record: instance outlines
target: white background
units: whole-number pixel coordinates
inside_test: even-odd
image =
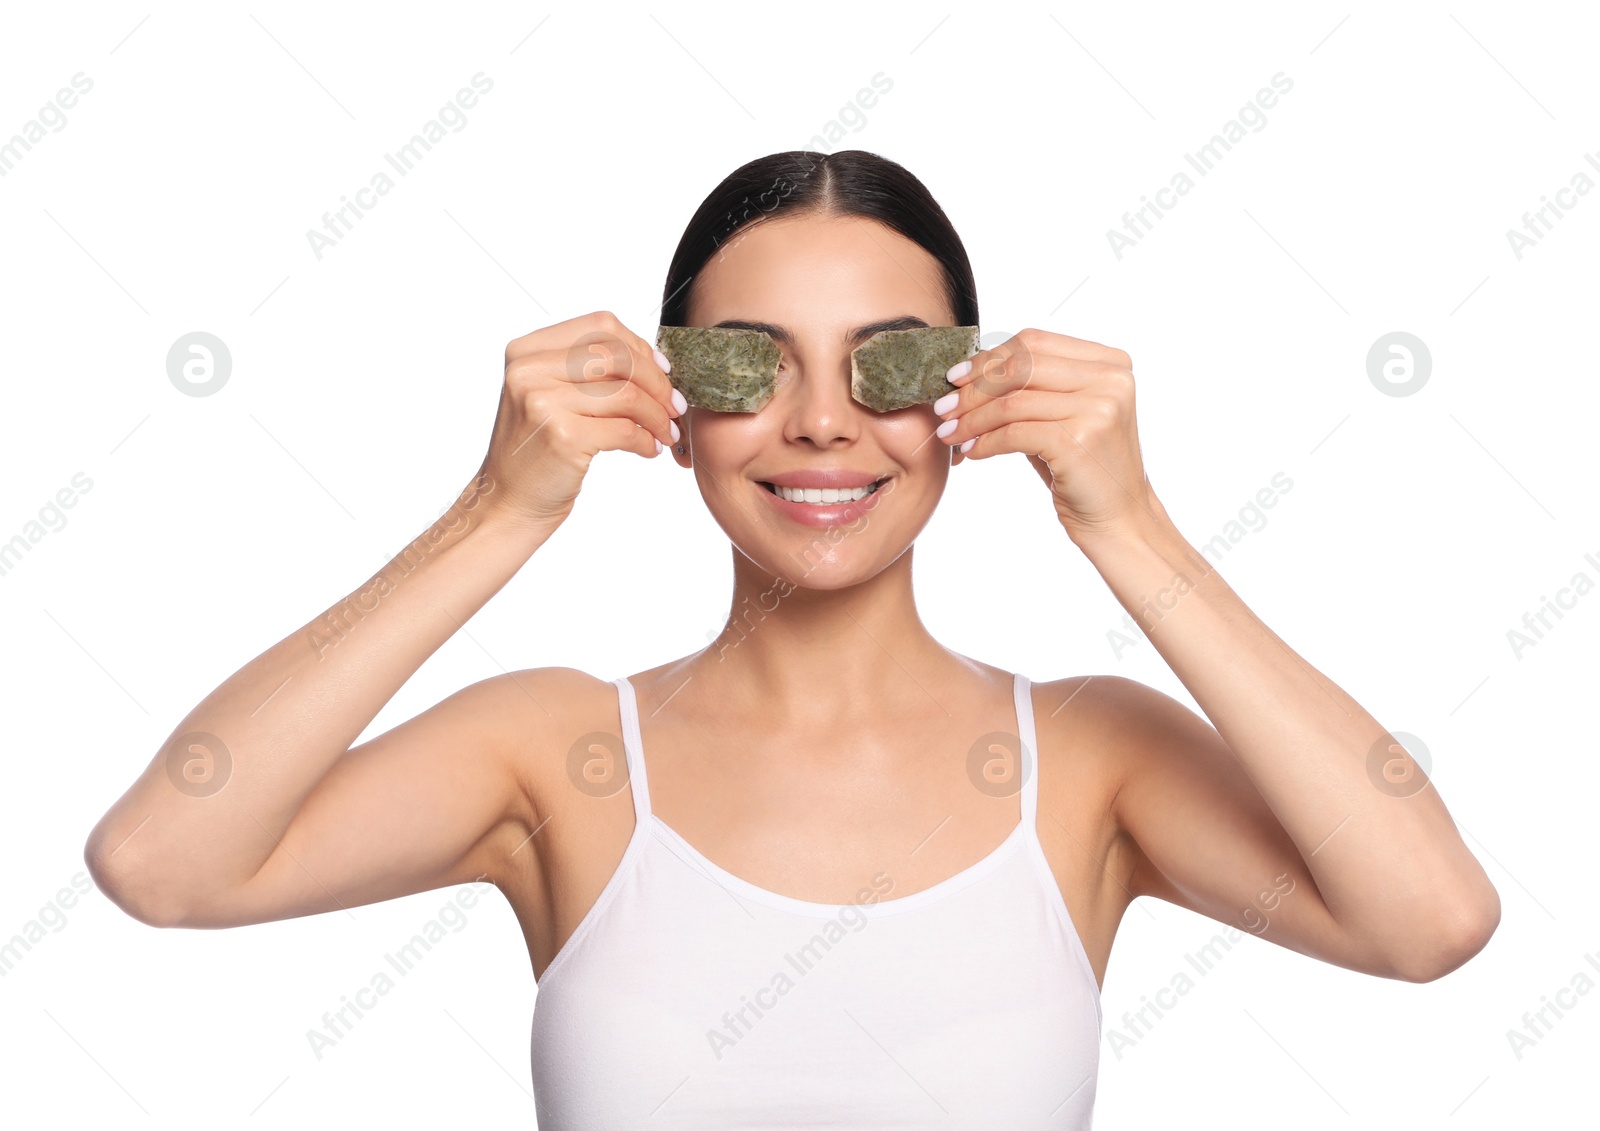
[[[86,834],[195,703],[237,668],[362,582],[438,515],[479,464],[495,409],[505,342],[542,325],[603,308],[652,337],[665,268],[686,220],[715,182],[753,156],[808,146],[879,71],[894,84],[831,149],[870,148],[922,177],[962,234],[975,266],[985,332],[1031,325],[1121,346],[1134,358],[1144,456],[1154,488],[1191,543],[1209,541],[1280,471],[1294,486],[1226,556],[1221,572],[1260,617],[1392,730],[1415,734],[1431,755],[1433,780],[1502,895],[1505,917],[1486,951],[1440,982],[1417,986],[1360,975],[1248,938],[1131,1049],[1102,1048],[1097,1127],[1142,1128],[1225,1120],[1306,1128],[1576,1126],[1600,1039],[1600,993],[1591,993],[1518,1059],[1505,1035],[1600,954],[1594,897],[1597,595],[1587,595],[1519,659],[1506,634],[1600,555],[1593,491],[1598,193],[1589,193],[1519,260],[1505,236],[1600,153],[1594,18],[1580,4],[1081,6],[1019,11],[873,5],[394,8],[262,3],[258,6],[19,5],[0,24],[0,139],[20,129],[78,71],[94,88],[0,180],[4,394],[0,542],[19,534],[79,471],[93,487],[0,581],[6,736],[0,823],[0,940],[22,931],[81,870]],[[4,1107],[49,1124],[81,1118],[102,1126],[533,1125],[527,1040],[535,987],[513,915],[494,892],[335,1048],[316,1060],[305,1037],[456,893],[446,889],[348,912],[219,932],[149,929],[92,892],[0,979]],[[614,452],[597,460],[573,517],[506,588],[422,668],[371,725],[369,737],[501,669],[568,664],[609,679],[697,650],[728,612],[730,550],[684,471]],[[1056,523],[1045,490],[1024,459],[962,465],[917,549],[921,615],[947,646],[1041,680],[1094,671],[1127,675],[1194,703],[1147,641],[1118,655],[1106,639],[1124,612]],[[1103,990],[1108,1034],[1220,927],[1169,905],[1143,899],[1126,914]],[[319,261],[305,237],[478,71],[495,84],[453,133]],[[1105,238],[1280,71],[1294,89],[1120,261]],[[168,346],[195,329],[226,341],[234,369],[215,396],[185,396],[166,376]],[[1368,380],[1368,348],[1396,329],[1427,342],[1433,372],[1420,392],[1396,398]]]

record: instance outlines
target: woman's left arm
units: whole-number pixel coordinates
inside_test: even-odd
[[[1119,678],[1121,702],[1137,710],[1114,809],[1139,851],[1131,892],[1155,895],[1223,921],[1270,922],[1273,942],[1370,973],[1419,982],[1441,977],[1481,951],[1500,920],[1499,896],[1459,834],[1440,796],[1402,745],[1357,702],[1298,655],[1253,613],[1171,522],[1145,477],[1137,436],[1131,361],[1123,350],[1031,328],[951,371],[960,395],[939,414],[959,423],[943,440],[968,447],[956,460],[1022,451],[1051,490],[1058,519],[1209,718],[1215,731],[1174,700]]]

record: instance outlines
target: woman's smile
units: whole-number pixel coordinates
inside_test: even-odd
[[[870,473],[819,471],[787,472],[770,480],[757,480],[779,514],[806,525],[822,528],[853,523],[877,507],[882,489],[892,484],[893,476],[872,477]]]

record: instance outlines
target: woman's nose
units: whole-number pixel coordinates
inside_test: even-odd
[[[842,356],[809,364],[790,381],[789,420],[787,426],[793,438],[805,437],[824,444],[843,436],[852,435],[858,426],[857,413],[858,407],[851,396],[851,375],[849,355]]]

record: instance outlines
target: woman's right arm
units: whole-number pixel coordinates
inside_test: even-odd
[[[599,450],[630,450],[649,458],[674,438],[675,397],[648,344],[603,311],[539,330],[508,345],[505,384],[488,454],[479,473],[442,517],[363,586],[241,668],[190,711],[137,780],[93,828],[84,851],[90,873],[109,898],[133,917],[158,926],[221,927],[305,915],[480,879],[498,883],[535,826],[528,776],[553,737],[530,725],[537,681],[561,679],[561,669],[496,677],[467,687],[429,710],[356,748],[350,745],[419,666],[507,582],[569,514],[590,461]],[[593,344],[596,330],[618,343],[609,353]]]

